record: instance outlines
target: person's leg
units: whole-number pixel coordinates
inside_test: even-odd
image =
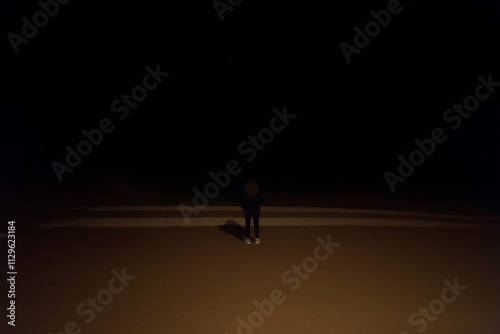
[[[251,214],[248,210],[244,211],[245,223],[245,238],[248,239],[250,238],[250,230],[251,218]]]
[[[254,228],[255,233],[255,237],[257,240],[260,236],[260,225],[259,227],[260,219],[260,210],[256,209],[258,210],[254,210],[252,216],[253,216]]]

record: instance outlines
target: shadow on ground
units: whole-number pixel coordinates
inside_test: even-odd
[[[240,240],[244,240],[243,233],[244,235],[244,228],[236,222],[233,220],[227,220],[224,225],[218,225],[219,230],[220,230],[233,236],[239,239]]]

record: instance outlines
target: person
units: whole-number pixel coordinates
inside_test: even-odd
[[[251,220],[253,219],[255,239],[255,243],[258,244],[260,243],[260,228],[259,223],[261,206],[263,197],[262,196],[262,192],[254,176],[247,177],[247,178],[241,194],[241,207],[243,211],[245,219],[244,239],[247,245],[251,243],[250,234],[250,230]]]

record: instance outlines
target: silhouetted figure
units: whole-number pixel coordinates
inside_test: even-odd
[[[255,237],[255,243],[258,244],[260,243],[259,235],[260,233],[259,221],[260,217],[260,212],[262,201],[262,193],[260,188],[255,178],[256,177],[248,177],[242,190],[240,203],[243,210],[244,215],[245,219],[245,233],[244,238],[246,243],[250,245],[250,227],[251,221],[253,218]]]

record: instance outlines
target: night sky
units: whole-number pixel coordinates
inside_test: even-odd
[[[148,0],[105,1],[75,0],[59,5],[59,11],[32,37],[14,47],[9,32],[22,36],[23,16],[33,23],[33,15],[42,9],[36,1],[3,0],[0,6],[0,25],[3,36],[0,65],[2,89],[1,155],[2,195],[36,189],[41,198],[48,191],[55,196],[65,188],[103,182],[113,176],[124,175],[139,182],[189,193],[194,186],[202,187],[209,179],[208,172],[224,170],[230,160],[238,160],[244,172],[255,171],[276,192],[318,190],[335,193],[338,189],[354,188],[396,197],[415,189],[442,189],[498,198],[500,186],[498,147],[500,139],[500,86],[480,89],[481,94],[490,93],[456,130],[442,118],[447,110],[475,93],[479,76],[500,83],[500,33],[498,17],[500,5],[497,1],[444,1],[404,0],[397,6],[397,1],[232,1],[231,11],[224,11],[222,22],[212,1],[168,1]],[[414,140],[428,139],[435,128],[442,128],[447,138],[403,183],[397,183],[393,193],[383,175],[387,171],[398,174],[399,154],[407,159],[416,146]],[[81,131],[98,128],[102,119],[109,119],[113,128],[70,173],[63,173],[61,183],[53,169],[54,160],[65,165],[68,145],[75,150],[79,142],[86,139]],[[282,112],[285,107],[288,113],[295,116],[249,163],[238,149],[240,144],[269,126],[275,110]],[[339,45],[343,42],[355,47],[355,26],[365,32],[365,25],[374,19],[370,11],[387,10],[388,6],[399,12],[378,32],[373,32],[368,45],[351,54],[349,64]],[[157,82],[151,77],[147,84],[154,86],[143,100],[127,108],[124,101],[116,104],[122,111],[113,110],[112,103],[142,84],[148,68],[170,73]]]

